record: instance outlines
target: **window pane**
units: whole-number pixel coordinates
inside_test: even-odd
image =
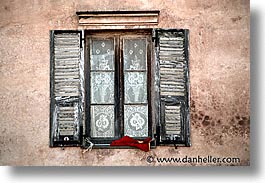
[[[91,106],[91,136],[94,137],[114,137],[114,106],[112,105],[106,106],[108,105],[103,105],[97,106],[97,105],[95,106]]]
[[[146,72],[125,72],[125,103],[146,103],[147,101],[147,93],[146,76]]]
[[[96,39],[98,40],[92,40],[92,45],[91,64],[91,70],[114,70],[114,41],[111,39],[104,39],[100,40]]]
[[[113,104],[114,100],[114,73],[112,72],[91,72],[91,103],[98,104]]]
[[[136,106],[126,105],[124,107],[124,121],[125,119],[124,126],[124,135],[127,135],[131,137],[147,137],[148,135],[148,109],[147,105],[143,106],[139,105]]]
[[[127,70],[146,70],[146,39],[124,39],[124,69]]]

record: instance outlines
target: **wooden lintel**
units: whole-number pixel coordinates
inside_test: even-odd
[[[97,11],[92,12],[84,11],[80,11],[75,13],[79,16],[79,27],[86,29],[92,28],[93,29],[111,28],[115,28],[119,29],[121,27],[125,28],[130,27],[137,27],[146,28],[155,27],[158,25],[158,21],[159,11],[101,11],[103,12]]]

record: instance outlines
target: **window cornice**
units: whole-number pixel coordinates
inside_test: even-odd
[[[159,12],[161,12],[157,10],[154,10],[150,11],[77,11],[76,13],[78,16],[79,22],[79,26],[78,24],[79,29],[118,29],[151,28],[155,28],[158,26],[159,18]]]

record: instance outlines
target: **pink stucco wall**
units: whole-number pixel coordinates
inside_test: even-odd
[[[79,1],[71,0],[21,1],[15,0],[11,1],[1,0],[0,5],[0,120],[0,165],[133,165],[151,166],[156,165],[169,165],[156,163],[148,164],[145,159],[149,155],[156,157],[166,157],[205,156],[209,155],[217,157],[238,157],[242,160],[238,165],[249,165],[250,150],[249,146],[250,124],[250,114],[249,109],[250,97],[249,84],[250,71],[249,52],[250,12],[249,0],[226,0],[222,1],[212,0],[121,0],[110,1],[104,0]],[[49,147],[49,81],[50,73],[49,30],[56,29],[78,29],[78,20],[75,12],[81,10],[160,10],[159,27],[164,28],[190,28],[190,71],[191,93],[191,137],[192,147],[186,147],[175,149],[171,147],[158,147],[147,153],[134,149],[95,149],[84,154],[80,148],[68,148],[62,149]],[[171,165],[184,165],[174,163]]]

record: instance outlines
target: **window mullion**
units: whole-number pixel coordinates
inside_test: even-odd
[[[120,133],[121,137],[124,136],[124,99],[125,95],[124,88],[124,74],[123,59],[124,55],[123,54],[123,43],[121,35],[117,36],[119,41],[118,40],[119,46],[118,54],[119,72],[119,82],[120,80],[119,90],[120,96],[119,101],[120,107],[119,105],[120,115],[119,121],[120,127]]]
[[[122,66],[121,61],[122,63],[121,56],[121,52],[122,52],[120,48],[121,48],[120,43],[120,36],[116,35],[114,38],[115,42],[115,85],[116,83],[115,92],[115,112],[116,110],[115,117],[116,115],[115,124],[115,133],[117,138],[121,138],[123,134],[123,119],[123,105],[122,101],[123,95],[122,96],[123,90],[123,82],[121,74],[122,74]]]

